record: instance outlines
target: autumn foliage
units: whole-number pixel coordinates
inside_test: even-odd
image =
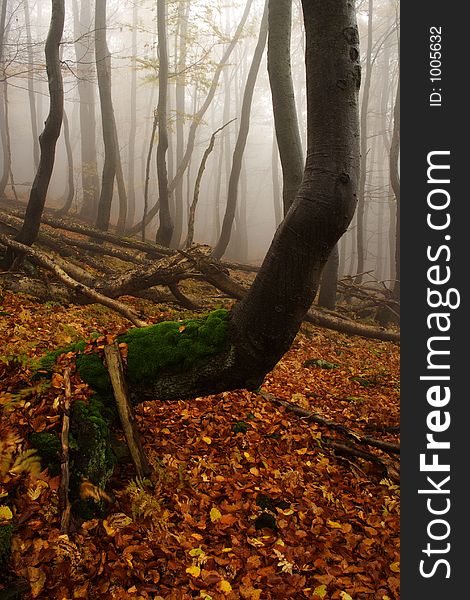
[[[92,392],[74,370],[73,354],[60,357],[50,381],[35,378],[33,362],[47,351],[99,332],[107,342],[128,326],[108,310],[96,305],[78,308],[36,304],[18,295],[4,294],[0,330],[3,346],[0,361],[1,456],[0,473],[0,528],[11,527],[11,554],[3,571],[3,586],[25,579],[35,599],[77,598],[182,600],[191,599],[362,599],[395,600],[399,598],[399,487],[384,463],[398,469],[397,459],[373,448],[377,463],[337,450],[349,442],[340,432],[296,415],[257,392],[237,391],[186,401],[141,403],[136,409],[139,431],[152,472],[148,479],[138,479],[129,460],[122,456],[105,491],[83,481],[80,494],[101,508],[102,512],[84,521],[74,515],[68,533],[60,532],[59,475],[47,469],[31,444],[31,434],[45,432],[60,434],[63,415],[64,368],[72,369],[72,402],[87,402]],[[398,346],[391,343],[349,336],[304,325],[290,350],[266,379],[261,391],[311,411],[331,421],[381,440],[396,443],[399,420]],[[164,306],[144,306],[153,322],[189,317],[187,312],[175,313]]]

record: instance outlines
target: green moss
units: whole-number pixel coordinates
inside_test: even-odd
[[[229,311],[222,309],[209,313],[206,317],[196,320],[189,319],[180,322],[168,321],[159,323],[148,327],[132,329],[118,339],[119,342],[125,342],[128,346],[127,366],[129,380],[138,382],[147,379],[155,379],[164,372],[178,372],[188,370],[196,366],[202,360],[223,350],[226,344],[229,321]]]
[[[48,373],[52,372],[52,368],[60,355],[70,352],[81,352],[85,349],[86,345],[85,341],[81,340],[81,341],[67,345],[67,346],[54,350],[41,357],[38,364],[38,370],[48,371]]]
[[[115,458],[111,448],[111,438],[109,422],[106,417],[106,407],[99,398],[94,397],[88,403],[81,401],[75,402],[72,409],[70,439],[70,448],[71,476],[70,489],[72,499],[77,499],[79,494],[79,487],[82,480],[86,479],[98,487],[104,489],[114,469],[115,463]]]
[[[107,396],[112,394],[112,387],[108,372],[104,365],[102,360],[98,354],[92,353],[88,354],[78,354],[76,358],[76,363],[78,372],[82,380],[88,384],[91,388],[103,396]]]
[[[55,476],[59,474],[60,470],[60,463],[61,443],[58,437],[52,433],[44,432],[37,433],[35,432],[29,438],[32,445],[37,449],[40,456],[43,468],[47,467],[51,476]]]
[[[11,541],[13,529],[13,525],[9,524],[4,525],[0,525],[0,567],[3,567],[8,562],[10,555],[11,545]]]

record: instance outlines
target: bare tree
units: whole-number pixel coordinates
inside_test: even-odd
[[[157,108],[158,120],[157,168],[159,200],[160,202],[160,221],[156,237],[156,242],[164,246],[169,246],[172,237],[174,225],[171,218],[169,201],[168,178],[166,156],[168,145],[167,112],[168,84],[168,54],[166,24],[166,5],[165,0],[157,0],[157,19],[158,41],[159,65],[159,92]]]
[[[266,44],[268,24],[268,0],[266,0],[258,40],[248,74],[243,98],[239,131],[232,159],[232,168],[229,183],[227,197],[227,204],[220,237],[216,246],[213,251],[213,257],[220,258],[224,254],[230,240],[231,232],[236,209],[238,192],[238,186],[244,152],[249,131],[251,108],[254,90],[261,60]]]
[[[40,148],[40,162],[32,186],[22,228],[17,236],[16,240],[26,245],[33,245],[38,235],[39,229],[55,159],[55,150],[62,123],[64,97],[59,48],[63,32],[65,11],[64,6],[64,0],[52,0],[52,6],[50,26],[45,46],[46,69],[47,69],[50,103],[49,112],[44,129],[39,138]],[[13,251],[8,251],[5,262],[9,268],[14,260],[15,256]]]

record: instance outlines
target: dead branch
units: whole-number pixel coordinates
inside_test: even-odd
[[[61,445],[62,449],[61,464],[61,478],[59,490],[59,496],[61,507],[61,533],[68,533],[71,511],[71,506],[69,498],[69,483],[70,479],[69,466],[69,436],[70,414],[70,407],[72,394],[70,376],[70,371],[67,367],[64,372],[65,394],[63,412],[63,422],[61,436]]]
[[[111,381],[119,415],[129,450],[136,468],[138,476],[144,477],[150,474],[151,470],[143,450],[133,412],[128,396],[120,351],[118,345],[106,345],[104,351],[107,367]]]
[[[71,277],[49,257],[37,250],[13,240],[4,234],[0,234],[0,242],[6,246],[15,250],[19,253],[26,255],[37,264],[53,272],[60,281],[80,294],[87,296],[93,300],[106,306],[119,313],[131,322],[138,327],[147,326],[146,322],[141,320],[134,312],[122,303],[106,296],[86,285],[75,280]]]
[[[261,391],[260,395],[267,400],[275,404],[283,406],[289,411],[303,418],[320,424],[344,434],[356,442],[378,448],[388,453],[396,454],[400,454],[400,445],[381,441],[353,430],[341,424],[336,423],[327,419],[316,413],[287,401],[277,398],[269,393]]]

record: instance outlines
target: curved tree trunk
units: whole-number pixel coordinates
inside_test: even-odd
[[[268,71],[272,97],[276,136],[278,145],[283,175],[283,206],[285,215],[290,207],[302,182],[303,172],[303,155],[298,122],[291,68],[291,42],[292,0],[269,0],[268,57]]]
[[[168,147],[167,110],[168,86],[168,55],[166,25],[166,5],[165,0],[158,0],[157,5],[158,53],[159,55],[159,93],[157,109],[158,119],[157,171],[158,181],[158,187],[160,206],[160,222],[156,237],[156,243],[164,246],[169,247],[173,233],[174,226],[171,218],[169,201],[168,178],[166,158]]]
[[[243,157],[250,126],[250,118],[251,108],[254,90],[261,60],[266,45],[268,21],[268,0],[266,0],[264,11],[261,23],[259,37],[247,78],[243,99],[240,120],[240,127],[233,155],[232,166],[228,188],[226,210],[222,226],[221,234],[218,242],[213,251],[213,256],[217,258],[222,257],[229,243],[237,204],[238,186],[242,165]]]
[[[99,229],[108,230],[109,226],[114,187],[114,181],[116,174],[116,142],[114,113],[111,90],[111,59],[106,39],[106,0],[96,0],[95,9],[95,46],[96,66],[100,99],[103,137],[105,152],[100,195],[96,225]]]
[[[308,114],[308,149],[303,182],[293,205],[275,235],[262,266],[247,295],[232,311],[226,351],[208,358],[204,364],[183,373],[162,375],[156,380],[133,384],[131,391],[136,402],[148,399],[182,398],[240,388],[255,389],[289,348],[314,298],[322,269],[332,249],[349,224],[355,209],[359,160],[357,99],[360,77],[358,37],[353,4],[346,0],[327,2],[323,0],[302,0],[306,33],[306,55]]]
[[[39,137],[40,149],[40,160],[38,169],[33,182],[25,214],[23,226],[16,239],[20,243],[30,246],[34,243],[37,237],[54,164],[56,144],[59,136],[62,123],[64,94],[59,51],[59,47],[62,36],[64,24],[64,0],[52,0],[52,6],[50,26],[45,46],[45,52],[50,100],[50,107],[43,131]],[[6,265],[10,267],[14,259],[14,251],[9,251],[6,258]]]

